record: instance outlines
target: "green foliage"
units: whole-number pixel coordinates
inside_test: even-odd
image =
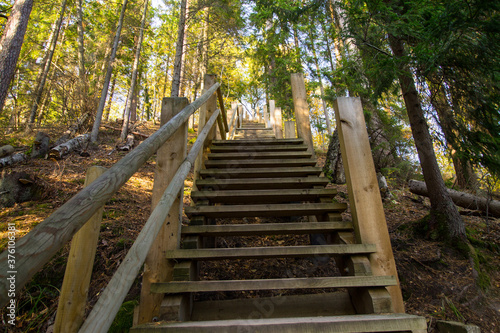
[[[127,333],[133,324],[133,320],[134,308],[139,304],[135,299],[131,301],[127,301],[122,304],[108,332],[111,333]]]

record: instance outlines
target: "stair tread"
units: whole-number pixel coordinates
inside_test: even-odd
[[[273,145],[299,144],[303,144],[303,139],[287,139],[263,138],[265,139],[251,140],[216,140],[212,141],[212,145],[247,146]]]
[[[212,145],[210,148],[211,152],[235,152],[258,151],[306,151],[308,147],[305,145],[302,144],[298,145],[282,145],[252,146],[246,147],[248,146],[222,146]]]
[[[393,276],[338,276],[334,277],[291,278],[269,279],[233,280],[214,280],[192,281],[180,281],[161,283],[154,283],[151,287],[151,292],[156,293],[172,293],[226,291],[266,290],[281,289],[308,289],[331,288],[368,287],[375,287],[392,286],[397,285],[397,279]]]
[[[191,197],[195,202],[199,200],[208,200],[212,202],[221,202],[225,203],[247,201],[244,203],[255,203],[255,201],[264,202],[264,203],[294,201],[313,201],[322,197],[334,197],[337,193],[337,189],[269,189],[265,190],[229,190],[207,191],[195,191],[191,192]]]
[[[179,249],[166,251],[166,258],[171,259],[211,260],[234,259],[251,259],[264,258],[309,257],[319,255],[352,254],[366,254],[376,252],[376,246],[372,244],[351,244],[347,245],[319,245],[297,246],[252,247],[238,248],[215,248],[193,249]]]
[[[201,179],[196,181],[197,188],[208,187],[213,187],[217,189],[279,189],[291,188],[295,189],[300,188],[310,188],[314,186],[326,186],[329,182],[328,178],[322,177],[313,176],[309,177],[283,178],[244,178],[222,179]]]
[[[209,160],[205,161],[205,168],[218,168],[231,166],[232,167],[244,167],[248,168],[265,167],[281,167],[279,168],[288,167],[311,166],[315,166],[318,162],[314,159],[309,159],[304,158],[300,159],[252,159],[230,160]]]
[[[311,158],[312,154],[308,152],[297,151],[281,152],[257,152],[254,151],[250,152],[220,153],[208,153],[208,160],[227,160],[234,159],[232,160],[241,159],[279,159],[277,158],[287,159]]]
[[[201,215],[212,218],[235,217],[277,216],[305,216],[322,214],[332,212],[343,212],[348,206],[344,203],[334,203],[318,203],[296,204],[292,203],[282,204],[262,204],[240,205],[201,206],[193,206],[185,208],[185,212],[188,217],[194,215]]]
[[[302,177],[310,175],[319,176],[322,172],[322,168],[316,167],[290,167],[285,169],[281,168],[238,168],[216,169],[206,169],[200,170],[200,176],[205,177],[219,177],[228,178],[232,176],[235,176],[239,178],[249,178],[256,177],[260,178],[267,177]]]
[[[427,331],[427,323],[425,318],[413,315],[397,313],[389,314],[376,314],[332,316],[281,318],[240,319],[184,322],[176,323],[162,323],[144,324],[131,329],[135,333],[147,332],[151,330],[163,332],[219,332],[223,333],[228,332],[236,332],[240,329],[250,332],[272,333],[281,332],[297,333],[302,332],[328,332],[351,333],[356,332],[360,333],[371,332],[390,332],[420,330]]]
[[[352,230],[353,226],[352,222],[295,222],[293,223],[274,223],[252,224],[239,224],[217,225],[205,225],[183,226],[181,232],[184,235],[202,235],[206,236],[229,235],[233,236],[254,235],[291,234],[306,234],[314,232],[319,233],[328,232],[338,230]]]

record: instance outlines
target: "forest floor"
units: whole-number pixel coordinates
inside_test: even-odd
[[[428,199],[411,194],[406,186],[395,179],[389,179],[389,186],[393,198],[384,202],[384,207],[407,313],[426,316],[432,333],[437,320],[453,320],[478,325],[483,332],[500,333],[500,219],[487,219],[483,216],[475,216],[469,211],[462,211],[469,238],[478,253],[480,271],[477,279],[471,262],[456,251],[440,242],[428,240],[415,236],[413,225],[428,214],[430,206]],[[7,225],[11,222],[15,223],[19,237],[23,236],[81,189],[85,178],[85,170],[92,165],[110,167],[127,153],[114,150],[119,133],[110,129],[105,129],[101,131],[99,147],[86,150],[86,154],[72,153],[62,160],[40,159],[32,160],[25,164],[5,168],[2,173],[26,172],[41,189],[37,199],[0,209],[0,250],[5,250]],[[89,294],[88,311],[95,302],[137,236],[149,215],[155,167],[155,161],[152,157],[105,205],[104,214]],[[69,249],[69,243],[42,269],[22,291],[18,299],[17,328],[8,327],[5,309],[0,310],[1,319],[0,332],[51,332]],[[311,269],[304,263],[303,272],[289,272],[286,260],[278,264],[269,265],[269,273],[260,268],[267,275],[285,277],[289,274],[307,276]],[[302,243],[308,240],[270,237],[261,237],[257,239],[246,238],[244,246],[267,245],[270,241]],[[245,269],[256,270],[251,264],[242,264],[236,269],[227,270],[223,267],[206,266],[208,278],[216,271],[223,272],[230,278]],[[125,317],[131,318],[126,313],[138,299],[140,291],[140,275],[131,289],[126,301],[129,306],[124,308]],[[193,179],[191,174],[185,182],[184,205],[190,205],[190,193]],[[329,185],[339,190],[338,200],[346,202],[347,191],[345,186]],[[19,136],[12,135],[0,137],[0,145],[20,140]],[[135,128],[142,133],[149,134],[159,127],[150,125]],[[319,153],[319,164],[324,163],[325,155]],[[50,137],[57,138],[61,134],[53,130]],[[219,246],[231,246],[231,239]],[[323,274],[329,274],[329,268],[322,268]],[[349,215],[345,214],[344,218],[349,220]],[[476,281],[481,281],[481,289]],[[115,332],[122,331],[118,326]]]

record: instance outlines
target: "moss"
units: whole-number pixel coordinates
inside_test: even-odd
[[[133,324],[133,317],[134,309],[138,304],[137,300],[128,301],[123,303],[114,320],[108,332],[109,333],[124,333],[129,331]]]

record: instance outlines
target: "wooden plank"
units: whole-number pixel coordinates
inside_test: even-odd
[[[258,202],[269,203],[299,201],[314,201],[321,197],[333,198],[337,193],[337,189],[282,189],[278,190],[254,190],[250,191],[246,190],[208,191],[197,191],[191,192],[191,197],[195,202],[204,199],[214,203],[235,203],[242,202],[251,204]]]
[[[299,144],[303,144],[304,140],[301,138],[295,138],[293,139],[271,139],[249,140],[214,140],[212,145],[235,146],[241,146],[262,145],[278,145]]]
[[[229,128],[228,123],[226,111],[224,105],[224,103],[222,93],[220,87],[217,90],[217,94],[219,105],[219,107],[221,111],[221,115],[223,120],[224,128],[225,132],[227,133],[229,132]]]
[[[228,320],[202,321],[197,321],[178,323],[149,324],[138,327],[132,328],[131,332],[135,333],[152,332],[201,332],[199,333],[211,332],[226,333],[243,331],[265,333],[281,333],[285,332],[294,333],[321,333],[331,332],[354,333],[383,332],[400,332],[409,331],[420,332],[427,329],[426,318],[413,315],[401,314],[386,314],[384,315],[359,315],[337,316],[325,316],[282,318],[266,318],[262,315],[256,319],[251,318]]]
[[[282,118],[282,114],[281,107],[276,107],[275,112],[275,135],[277,139],[283,139],[283,131]]]
[[[241,224],[219,225],[187,226],[182,227],[182,235],[222,236],[236,236],[259,235],[295,234],[324,233],[341,230],[348,230],[352,229],[352,223],[348,222],[314,222],[316,223],[306,222],[302,223],[276,223],[254,224]]]
[[[272,168],[251,168],[217,169],[208,169],[200,170],[200,176],[204,178],[210,177],[215,178],[229,178],[233,177],[242,178],[248,178],[257,177],[261,178],[266,177],[302,177],[311,175],[312,176],[319,176],[322,172],[322,168],[316,167],[291,167],[286,169]]]
[[[284,125],[285,131],[284,129],[285,134],[285,138],[296,138],[295,121],[285,121]]]
[[[212,160],[245,159],[292,159],[307,158],[311,158],[311,153],[307,152],[294,151],[286,152],[252,152],[248,152],[226,153],[208,153],[208,159]]]
[[[335,109],[342,155],[347,181],[350,206],[355,227],[355,232],[358,243],[370,243],[379,245],[377,253],[370,256],[372,267],[373,275],[392,275],[397,276],[397,272],[388,231],[373,160],[360,98],[337,98],[334,104]],[[388,288],[392,298],[395,311],[404,313],[404,305],[401,290],[399,285]]]
[[[88,292],[95,256],[102,218],[104,206],[101,206],[91,218],[75,235],[72,240],[60,296],[54,327],[54,332],[77,332],[83,322],[87,300]],[[88,168],[84,186],[86,187],[105,172],[106,168],[96,166]]]
[[[304,139],[304,141],[309,148],[309,151],[314,154],[314,147],[310,123],[309,116],[309,107],[307,101],[307,96],[305,88],[304,74],[300,73],[291,74],[291,81],[293,101],[296,121],[297,129],[297,137]]]
[[[294,189],[303,188],[311,188],[317,186],[325,187],[330,181],[324,177],[319,177],[311,176],[309,177],[285,178],[244,178],[222,179],[207,179],[199,180],[198,183],[199,188],[210,188],[220,190],[256,189],[283,189],[290,188]]]
[[[396,279],[390,276],[386,277],[379,276],[353,277],[337,276],[339,277],[320,277],[298,278],[272,279],[234,280],[181,281],[164,283],[157,283],[152,286],[151,292],[156,293],[170,293],[209,292],[213,292],[257,290],[292,289],[310,289],[333,288],[363,287],[387,286],[396,284]]]
[[[180,191],[171,208],[167,217],[146,258],[144,268],[139,309],[138,323],[144,323],[152,321],[153,317],[159,317],[163,298],[158,295],[151,294],[150,287],[152,283],[168,281],[172,280],[173,268],[172,264],[165,261],[163,254],[165,250],[170,250],[178,248],[180,243],[180,230],[179,226],[182,215],[182,197],[183,191]],[[187,154],[187,138],[188,134],[187,123],[185,123],[179,129],[158,151],[156,163],[155,180],[153,187],[152,202],[152,210],[156,207],[164,192],[174,176],[177,170],[184,160]],[[188,104],[187,98],[164,98],[162,103],[161,122],[162,125],[166,123]]]
[[[352,245],[328,245],[306,246],[257,247],[239,248],[218,248],[214,249],[178,250],[172,250],[166,251],[166,255],[167,259],[213,260],[234,259],[284,258],[291,257],[297,258],[321,255],[350,254],[372,253],[377,250],[375,245],[365,244],[354,244]]]
[[[209,160],[205,162],[205,168],[225,168],[229,167],[256,168],[277,167],[279,168],[292,167],[309,166],[311,167],[316,166],[317,163],[315,159],[243,159],[239,160]]]
[[[346,209],[347,205],[343,203],[308,203],[306,204],[266,204],[244,205],[232,205],[210,206],[198,206],[186,207],[185,212],[187,216],[198,215],[202,215],[211,218],[236,217],[255,217],[260,216],[264,217],[271,216],[303,216],[323,214],[332,211],[336,211],[340,212]]]
[[[216,145],[212,145],[210,148],[211,152],[215,153],[218,152],[233,152],[262,151],[306,151],[308,147],[305,145],[270,145],[254,146],[256,145],[250,146],[232,146]]]

